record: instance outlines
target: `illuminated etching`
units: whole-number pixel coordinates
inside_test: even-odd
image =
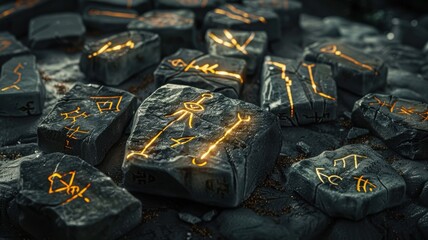
[[[142,156],[146,158],[149,158],[148,151],[149,147],[151,147],[156,141],[166,130],[177,122],[182,121],[187,124],[189,128],[193,128],[193,118],[195,113],[199,112],[203,112],[205,109],[202,104],[206,99],[210,99],[214,96],[209,93],[205,93],[200,96],[198,100],[193,102],[184,102],[183,105],[184,108],[180,109],[175,112],[165,117],[179,116],[177,118],[171,121],[161,130],[152,138],[149,141],[145,146],[142,151],[138,152],[133,151],[127,155],[127,159],[128,159],[135,155]]]
[[[175,13],[171,12],[155,12],[153,15],[145,17],[139,17],[138,20],[143,21],[145,22],[143,23],[150,24],[151,26],[160,27],[167,27],[193,23],[193,19],[191,18],[185,17]]]
[[[377,105],[381,107],[387,107],[390,112],[392,113],[396,110],[398,110],[397,114],[401,115],[412,116],[416,116],[420,117],[421,121],[428,121],[428,109],[424,111],[418,111],[413,107],[397,106],[398,101],[396,100],[391,103],[386,102],[388,101],[383,101],[374,95],[373,98],[376,102],[370,102],[368,106]]]
[[[343,169],[344,168],[346,168],[346,163],[347,159],[348,159],[352,158],[354,163],[354,168],[357,169],[358,167],[358,159],[364,159],[368,157],[356,154],[351,154],[344,157],[336,159],[333,160],[334,166],[335,168],[338,162],[342,162]]]
[[[355,180],[357,180],[356,186],[356,190],[359,192],[364,191],[366,194],[367,192],[367,187],[371,193],[374,189],[375,188],[377,188],[377,186],[372,183],[367,179],[364,179],[364,176],[359,176],[361,177],[354,177]]]
[[[176,139],[175,138],[171,138],[171,141],[176,142],[170,146],[171,148],[181,145],[183,145],[191,141],[195,138],[194,136],[190,136],[188,137],[184,137]]]
[[[11,41],[4,39],[0,39],[0,52],[8,48],[9,48],[9,47],[12,43]]]
[[[243,79],[242,78],[239,74],[227,72],[228,71],[220,71],[216,69],[220,66],[218,64],[210,65],[211,64],[206,64],[202,66],[196,65],[195,66],[196,60],[194,60],[190,63],[188,64],[181,59],[175,59],[173,60],[169,60],[170,64],[175,67],[184,67],[184,72],[187,72],[192,69],[207,74],[212,74],[222,76],[232,77],[241,83],[243,83]]]
[[[65,148],[71,150],[72,150],[72,147],[70,143],[70,140],[66,140],[65,143],[64,149]]]
[[[319,179],[322,183],[326,183],[325,182],[322,177],[328,178],[327,179],[331,185],[337,185],[339,184],[335,182],[338,180],[342,181],[343,179],[343,178],[337,175],[328,175],[321,172],[325,170],[325,168],[316,168],[316,173]]]
[[[66,204],[80,197],[81,198],[87,203],[89,203],[90,199],[86,197],[82,196],[88,189],[91,185],[89,182],[85,187],[81,189],[78,185],[74,185],[74,181],[76,173],[76,171],[70,171],[69,173],[63,174],[62,175],[56,172],[52,173],[48,178],[48,180],[50,183],[49,194],[61,193],[62,192],[66,194],[72,196],[66,200],[62,203],[62,205]],[[61,187],[54,188],[54,184],[56,186],[60,183]],[[68,183],[64,178],[69,178]],[[54,183],[56,178],[59,183]]]
[[[81,108],[80,107],[76,107],[76,109],[72,111],[63,113],[60,115],[64,117],[64,120],[69,119],[71,119],[71,123],[77,122],[76,121],[77,119],[82,117],[85,118],[89,117],[89,115],[85,112],[81,112]]]
[[[22,81],[22,73],[18,71],[21,69],[24,69],[24,66],[20,63],[14,68],[13,72],[16,76],[17,74],[17,78],[13,84],[7,87],[1,89],[1,91],[6,91],[10,89],[13,89],[20,90],[20,88],[17,84]]]
[[[372,102],[368,104],[371,105],[369,106],[377,104],[381,107],[388,107],[390,112],[392,113],[394,110],[397,103],[397,101],[395,101],[391,104],[390,104],[385,101],[383,101],[375,96],[374,95],[374,100],[375,98],[376,102]]]
[[[245,11],[241,10],[230,4],[226,5],[227,10],[222,9],[218,8],[214,10],[214,13],[221,15],[227,16],[229,18],[246,23],[246,24],[250,24],[252,20],[256,20],[262,23],[267,23],[267,21],[264,17],[256,15],[251,14]]]
[[[317,86],[314,79],[312,68],[315,67],[315,64],[309,64],[303,63],[302,65],[307,68],[309,75],[310,80],[311,82],[311,86],[315,94],[316,94],[324,98],[332,100],[336,100],[337,99],[333,97],[322,92],[319,92],[317,88]]]
[[[338,49],[336,45],[329,45],[327,46],[322,48],[319,50],[323,53],[326,53],[333,54],[342,58],[362,68],[366,69],[370,71],[374,71],[375,72],[374,68],[372,66],[362,63],[354,58],[343,53],[339,50]]]
[[[67,134],[67,137],[73,139],[77,139],[75,140],[79,139],[74,135],[79,133],[82,134],[86,134],[90,132],[85,130],[80,130],[80,126],[79,126],[76,128],[65,127],[68,131],[72,131],[71,133]]]
[[[88,56],[88,58],[92,58],[104,53],[116,51],[118,51],[125,48],[133,49],[135,47],[135,43],[131,40],[128,40],[126,43],[120,44],[113,46],[112,47],[112,42],[109,42],[102,46],[98,51],[94,52]]]
[[[240,52],[246,55],[248,55],[246,48],[251,42],[254,38],[256,33],[252,32],[251,34],[247,39],[242,45],[238,43],[238,42],[231,33],[227,30],[223,30],[224,36],[229,40],[224,40],[220,37],[211,32],[209,33],[209,37],[214,41],[219,44],[223,45],[229,48],[234,48],[238,50]]]
[[[96,97],[91,97],[89,98],[95,100],[99,111],[101,113],[108,111],[111,111],[120,112],[120,105],[123,98],[123,96],[94,96]]]
[[[219,144],[226,139],[227,136],[233,133],[234,130],[239,127],[242,123],[249,122],[251,119],[250,115],[245,118],[242,118],[240,114],[239,112],[237,115],[238,121],[231,126],[223,135],[222,137],[221,137],[212,144],[210,146],[207,151],[206,151],[202,154],[200,158],[197,159],[193,157],[192,164],[199,166],[203,166],[207,164],[206,158],[207,159],[208,158],[210,154],[217,146]]]
[[[187,5],[199,5],[203,8],[207,6],[208,0],[177,0],[179,3]]]
[[[137,17],[138,17],[138,15],[134,13],[120,12],[116,11],[102,10],[94,9],[90,9],[88,12],[89,15],[96,16],[105,16],[118,18],[122,18],[133,19]]]
[[[281,77],[285,82],[285,84],[289,101],[290,105],[290,117],[294,117],[294,105],[292,91],[291,89],[292,85],[292,80],[287,76],[286,71],[286,64],[284,64],[282,63],[269,61],[266,63],[272,65],[281,69]]]
[[[7,16],[15,12],[21,8],[27,8],[32,6],[39,2],[39,0],[16,0],[14,6],[2,12],[0,12],[0,18],[2,18]]]

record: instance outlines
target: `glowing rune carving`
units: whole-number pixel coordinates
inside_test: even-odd
[[[67,130],[69,131],[73,131],[71,133],[67,134],[67,137],[73,139],[77,139],[75,140],[79,139],[74,135],[78,133],[85,134],[89,133],[89,131],[81,130],[80,131],[80,126],[76,127],[78,128],[63,127]]]
[[[134,13],[122,12],[116,11],[106,10],[90,9],[88,12],[89,15],[96,16],[106,16],[118,18],[122,18],[133,19],[137,17],[138,17],[138,15]]]
[[[192,164],[199,166],[203,166],[207,164],[206,158],[207,159],[208,158],[210,154],[221,142],[225,140],[228,135],[232,134],[235,129],[239,127],[242,123],[249,122],[251,119],[250,115],[245,118],[242,118],[239,112],[237,115],[238,121],[237,121],[227,130],[225,132],[222,137],[221,137],[214,142],[214,143],[209,146],[208,150],[203,153],[198,159],[193,157]]]
[[[99,111],[101,113],[108,111],[111,111],[120,112],[120,105],[123,98],[123,96],[94,96],[96,97],[91,97],[89,98],[95,100]]]
[[[334,181],[339,180],[343,180],[343,178],[337,175],[328,175],[321,172],[325,170],[325,168],[316,168],[316,173],[319,179],[322,183],[326,183],[325,182],[322,177],[328,178],[327,179],[331,185],[337,185],[339,184]]]
[[[370,71],[374,71],[375,72],[374,68],[372,66],[362,63],[354,58],[345,54],[339,50],[338,49],[336,45],[329,45],[327,46],[322,48],[319,50],[323,53],[326,53],[333,54],[342,58],[362,68],[366,69]]]
[[[427,121],[428,121],[428,110],[418,111],[413,107],[397,106],[398,102],[397,100],[396,100],[391,103],[386,102],[388,101],[383,101],[374,95],[373,98],[376,102],[370,102],[368,106],[377,105],[381,107],[387,107],[390,112],[393,113],[397,108],[398,110],[397,114],[401,115],[412,116],[416,116],[420,117],[422,122]]]
[[[354,177],[355,180],[357,180],[356,186],[356,190],[359,192],[364,191],[366,194],[367,192],[367,186],[370,192],[371,192],[375,189],[373,188],[377,188],[377,186],[369,181],[368,179],[364,179],[364,176],[359,176],[361,177]]]
[[[171,141],[176,142],[169,147],[173,148],[177,146],[182,145],[183,145],[191,141],[195,138],[194,136],[191,136],[187,137],[182,137],[177,139],[173,138],[171,138]]]
[[[20,63],[14,68],[13,72],[16,76],[17,74],[17,78],[13,84],[7,87],[1,89],[1,91],[6,91],[10,89],[13,89],[20,90],[20,88],[17,84],[22,81],[22,73],[18,71],[21,69],[24,69],[24,66]]]
[[[98,50],[89,55],[88,58],[92,58],[104,53],[116,51],[118,51],[125,48],[133,49],[135,47],[135,43],[133,41],[129,40],[126,43],[120,44],[113,46],[112,47],[112,42],[109,42],[105,44]]]
[[[317,94],[322,97],[328,99],[332,100],[336,100],[335,98],[322,92],[319,92],[317,88],[317,86],[314,79],[312,68],[315,67],[315,64],[309,64],[303,63],[302,65],[307,68],[309,75],[309,76],[311,82],[311,86],[315,94]]]
[[[250,24],[252,20],[255,20],[265,24],[267,21],[264,17],[248,13],[248,12],[241,10],[230,4],[226,4],[226,10],[218,8],[214,10],[214,13],[221,15],[227,16],[228,18],[243,22],[247,24]]]
[[[198,100],[193,102],[184,102],[183,105],[184,108],[180,109],[175,112],[165,117],[169,117],[178,116],[177,118],[171,121],[164,127],[152,138],[149,141],[141,151],[139,152],[132,151],[131,153],[127,155],[127,159],[135,155],[142,156],[146,158],[149,157],[148,153],[149,149],[166,130],[177,122],[182,121],[186,123],[186,121],[189,128],[193,128],[193,122],[194,114],[198,112],[203,112],[205,109],[202,104],[206,99],[210,99],[214,96],[210,93],[205,93],[200,96]],[[185,144],[180,141],[180,145]],[[191,140],[187,141],[188,142]]]
[[[243,80],[240,74],[232,73],[225,71],[220,71],[216,69],[220,66],[218,64],[210,65],[211,64],[206,64],[202,66],[196,65],[195,66],[196,60],[194,60],[190,63],[188,64],[181,59],[172,59],[174,60],[169,60],[170,64],[175,67],[184,67],[184,72],[188,72],[189,70],[194,69],[195,71],[199,71],[205,74],[212,74],[222,76],[232,77],[241,83],[243,83]]]
[[[358,167],[358,158],[362,158],[363,159],[368,157],[356,154],[351,154],[344,157],[336,159],[333,160],[334,166],[335,168],[338,162],[342,162],[343,169],[344,168],[346,168],[346,160],[350,158],[352,158],[354,162],[354,168],[357,169]]]
[[[266,63],[272,65],[281,69],[281,78],[285,81],[286,91],[287,89],[287,94],[290,105],[290,116],[291,118],[294,117],[294,105],[292,91],[291,89],[293,81],[287,76],[286,71],[286,64],[284,64],[282,63],[269,61]]]
[[[238,50],[240,52],[246,55],[248,55],[246,48],[251,42],[254,38],[255,34],[253,31],[247,39],[242,45],[238,43],[238,42],[231,33],[227,30],[223,30],[224,35],[227,39],[228,40],[224,40],[220,37],[211,32],[209,33],[209,37],[214,41],[219,44],[223,45],[229,48],[234,48]]]
[[[76,121],[77,119],[82,117],[85,118],[89,117],[89,115],[85,112],[81,112],[81,111],[80,107],[76,107],[76,109],[72,111],[63,113],[60,115],[64,117],[64,120],[69,119],[71,119],[71,123],[77,122]]]
[[[65,174],[61,174],[56,172],[52,173],[48,178],[48,180],[50,183],[49,194],[52,194],[59,193],[63,192],[68,195],[72,196],[66,200],[62,203],[62,205],[66,204],[80,197],[81,198],[87,203],[89,203],[90,199],[86,197],[82,196],[88,189],[91,185],[90,183],[85,186],[82,190],[79,186],[75,185],[74,186],[74,181],[76,173],[76,171],[69,171],[71,172]],[[59,183],[63,186],[55,188],[54,185],[57,186]],[[59,181],[60,182],[56,184],[55,180]],[[69,178],[68,182],[64,179]]]

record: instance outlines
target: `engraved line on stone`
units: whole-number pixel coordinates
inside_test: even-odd
[[[81,108],[78,105],[75,110],[68,112],[61,113],[60,115],[64,117],[64,120],[68,119],[72,119],[72,123],[76,122],[77,119],[81,117],[86,118],[90,116],[85,112],[80,113]]]
[[[94,52],[88,56],[88,58],[92,58],[104,53],[115,51],[118,51],[122,49],[127,47],[131,49],[135,48],[135,44],[132,40],[128,40],[126,43],[120,44],[114,46],[110,46],[112,45],[112,42],[109,42],[102,46],[98,51]]]
[[[225,40],[211,32],[209,33],[209,37],[214,41],[219,44],[223,45],[229,48],[234,48],[238,50],[240,52],[246,55],[248,55],[246,48],[251,42],[254,38],[256,33],[252,32],[251,34],[244,43],[241,46],[231,33],[227,30],[223,30],[224,36],[230,41]]]
[[[191,141],[196,137],[193,136],[190,136],[186,137],[182,137],[177,139],[173,138],[170,138],[171,141],[176,142],[169,147],[173,148],[177,146],[182,145],[183,145]]]
[[[80,126],[79,126],[76,128],[72,128],[65,126],[67,127],[63,127],[69,131],[72,131],[72,133],[68,134],[67,135],[68,138],[75,139],[77,140],[78,138],[74,135],[78,133],[87,134],[90,132],[85,130],[80,130]]]
[[[321,178],[323,177],[327,178],[331,185],[337,185],[339,184],[334,181],[338,179],[341,181],[343,180],[343,178],[337,175],[327,175],[321,172],[325,170],[325,168],[316,168],[316,173],[319,179],[322,183],[325,183],[323,179]]]
[[[291,88],[292,84],[292,79],[289,78],[286,73],[286,65],[282,63],[270,61],[269,61],[266,63],[277,67],[281,69],[281,77],[285,82],[285,84],[289,101],[290,103],[290,117],[293,118],[294,116],[294,105],[292,92]]]
[[[20,87],[16,85],[22,80],[22,73],[18,71],[21,69],[24,69],[24,67],[20,62],[14,69],[13,73],[16,75],[17,75],[17,80],[11,85],[7,87],[1,89],[1,91],[6,91],[13,88],[17,90],[20,90]]]
[[[138,15],[134,13],[130,13],[114,11],[102,10],[94,9],[90,9],[88,12],[89,15],[98,16],[106,16],[120,18],[124,18],[133,19],[137,17]]]
[[[90,99],[94,99],[96,102],[98,109],[100,113],[103,113],[103,111],[111,111],[114,109],[115,112],[119,112],[120,110],[120,105],[123,98],[123,96],[96,96],[94,97],[90,97]],[[111,100],[113,99],[117,99],[117,102],[113,108],[114,102]],[[97,101],[97,100],[103,100],[101,101]],[[106,106],[107,104],[107,108]]]
[[[74,179],[75,179],[76,171],[70,171],[70,172],[62,175],[56,172],[52,173],[48,178],[48,180],[50,183],[50,187],[48,193],[50,194],[59,193],[63,192],[68,195],[72,196],[61,204],[62,205],[66,204],[74,200],[79,197],[83,198],[83,200],[87,203],[91,202],[89,198],[83,196],[83,195],[91,185],[90,183],[86,185],[83,189],[80,189],[80,187],[76,185],[73,185]],[[57,178],[63,186],[63,187],[55,189],[53,189],[54,179]],[[68,175],[71,175],[69,182],[64,181],[63,178],[64,177]]]
[[[373,188],[377,188],[377,186],[369,181],[368,179],[364,179],[364,176],[359,176],[361,177],[354,177],[355,180],[357,180],[356,186],[356,190],[359,192],[361,192],[361,188],[366,194],[367,192],[367,187],[368,187],[370,192],[371,192],[375,189]]]
[[[307,68],[308,70],[309,75],[311,83],[311,86],[315,94],[317,94],[322,97],[332,100],[336,100],[337,99],[333,97],[322,92],[318,92],[317,87],[317,86],[314,79],[313,72],[312,68],[315,67],[315,64],[309,64],[303,63],[303,66]]]
[[[356,154],[351,154],[344,157],[336,159],[333,160],[334,165],[333,165],[335,168],[338,162],[342,162],[343,168],[346,168],[346,160],[350,158],[352,158],[354,162],[354,168],[357,169],[359,164],[358,162],[358,158],[363,159],[367,158],[367,156],[364,156]]]
[[[266,19],[264,17],[256,15],[251,14],[245,11],[239,9],[233,6],[234,5],[227,4],[226,7],[229,10],[226,10],[218,8],[214,10],[214,13],[227,16],[229,18],[249,24],[251,23],[251,20],[256,20],[261,22],[262,23],[267,23]]]
[[[363,63],[350,56],[347,55],[338,50],[336,45],[329,45],[327,46],[322,48],[319,50],[323,53],[327,53],[336,55],[356,65],[371,71],[375,72],[374,68],[371,66]]]

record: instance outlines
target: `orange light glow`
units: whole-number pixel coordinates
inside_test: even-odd
[[[289,101],[290,103],[290,117],[294,117],[294,105],[292,92],[291,88],[292,84],[292,80],[287,76],[286,71],[286,65],[282,63],[269,61],[266,63],[277,67],[281,69],[281,77],[285,82],[285,84]]]
[[[76,138],[75,134],[80,133],[85,134],[89,133],[89,131],[81,130],[80,131],[80,126],[76,127],[78,128],[63,127],[67,130],[69,131],[73,131],[71,133],[67,134],[67,137],[73,139],[77,139],[77,136]]]
[[[134,13],[121,12],[115,11],[102,10],[94,9],[90,9],[88,12],[89,15],[98,16],[106,16],[120,18],[134,19],[134,18],[138,17],[138,15]]]
[[[351,154],[344,157],[333,160],[334,166],[335,168],[337,164],[337,162],[342,162],[343,168],[346,168],[346,160],[350,158],[352,158],[354,162],[354,168],[357,169],[358,167],[358,158],[362,158],[363,159],[367,158],[367,156],[364,156],[356,154]]]
[[[97,96],[93,97],[90,97],[90,99],[96,100],[96,102],[99,112],[102,113],[106,111],[111,111],[120,112],[120,106],[123,96]]]
[[[225,46],[229,48],[234,48],[238,50],[240,52],[246,55],[248,55],[246,48],[251,42],[254,38],[255,37],[255,33],[253,31],[251,34],[245,42],[241,45],[240,45],[230,32],[228,30],[224,30],[223,32],[225,37],[229,40],[227,41],[224,40],[220,37],[215,35],[214,33],[210,32],[209,35],[210,38],[217,43]]]
[[[375,72],[374,68],[372,66],[365,64],[364,64],[354,58],[351,57],[345,54],[338,50],[336,45],[329,45],[327,46],[322,48],[319,50],[323,53],[326,53],[333,54],[342,58],[358,66],[368,70],[370,71],[374,71]]]
[[[133,49],[135,46],[134,42],[130,40],[129,39],[126,43],[113,46],[111,46],[112,44],[113,43],[109,42],[104,45],[97,51],[88,56],[88,58],[92,58],[104,53],[115,51],[118,51],[124,48],[128,48]]]
[[[190,136],[188,137],[184,137],[176,139],[174,138],[169,139],[174,142],[176,142],[169,147],[173,148],[177,146],[182,145],[183,145],[191,141],[195,138],[194,136]]]
[[[311,83],[311,86],[315,94],[317,94],[322,97],[325,98],[332,100],[336,100],[335,98],[326,94],[322,92],[318,92],[316,83],[315,82],[313,74],[312,68],[315,67],[315,64],[309,64],[303,63],[303,66],[307,68],[309,75]]]
[[[370,182],[369,181],[368,179],[364,179],[364,177],[362,176],[358,177],[354,177],[355,180],[357,180],[356,189],[359,192],[361,192],[362,189],[366,194],[367,192],[367,187],[368,187],[370,192],[371,192],[375,189],[373,188],[377,188],[377,186]]]
[[[85,112],[82,112],[81,114],[80,109],[81,111],[80,107],[76,107],[76,109],[72,111],[68,112],[61,113],[60,115],[64,117],[64,120],[69,119],[73,120],[72,121],[71,123],[77,122],[76,121],[77,119],[81,117],[86,118],[90,116]]]
[[[325,168],[316,168],[316,173],[319,179],[322,183],[325,183],[322,177],[328,178],[327,179],[331,185],[338,185],[338,183],[336,183],[336,180],[338,180],[342,181],[343,179],[343,178],[337,175],[327,175],[321,172],[325,170]]]
[[[20,90],[20,88],[17,84],[22,81],[22,73],[18,71],[21,69],[24,69],[24,67],[20,62],[14,69],[13,73],[17,75],[17,80],[11,85],[7,87],[1,89],[1,91],[6,91],[13,88],[17,90]]]
[[[62,175],[56,172],[52,173],[48,178],[48,180],[50,183],[49,194],[52,194],[59,193],[63,192],[68,195],[71,195],[71,197],[62,203],[62,205],[66,204],[80,197],[81,198],[87,203],[89,203],[90,199],[86,197],[82,196],[88,189],[91,185],[90,183],[86,185],[83,189],[80,189],[80,187],[76,185],[73,185],[74,179],[75,179],[76,171],[72,171],[70,172]],[[56,178],[63,186],[63,187],[58,188],[54,189],[54,182]],[[67,183],[64,179],[68,176],[69,176],[69,180]]]
[[[242,10],[241,10],[230,4],[226,5],[227,10],[222,9],[218,8],[214,10],[214,13],[221,15],[227,16],[228,18],[243,22],[247,24],[250,24],[252,20],[256,20],[262,23],[267,23],[266,19],[264,17],[251,14]]]

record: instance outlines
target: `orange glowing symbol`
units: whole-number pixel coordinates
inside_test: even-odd
[[[17,77],[17,78],[13,84],[7,87],[1,89],[1,91],[6,91],[13,88],[17,90],[20,90],[20,88],[17,84],[22,81],[22,73],[18,71],[21,69],[24,69],[24,67],[20,62],[14,69],[13,73],[18,76]]]
[[[418,113],[418,114],[421,118],[422,116],[422,121],[428,121],[428,110],[424,111],[426,112]]]
[[[12,43],[11,41],[3,39],[1,39],[0,42],[0,52],[8,48]]]
[[[387,103],[386,101],[382,101],[382,100],[375,96],[373,97],[376,101],[377,102],[373,102],[369,103],[370,107],[372,105],[378,104],[381,107],[388,107],[390,112],[392,113],[394,110],[397,103],[397,101],[395,101],[391,104]]]
[[[227,16],[228,18],[243,22],[247,24],[250,24],[252,20],[255,20],[265,24],[267,23],[267,21],[264,17],[256,15],[251,14],[245,11],[241,10],[230,4],[226,5],[227,10],[222,9],[218,8],[214,10],[214,13],[221,15]]]
[[[205,74],[211,74],[223,76],[231,77],[235,79],[241,83],[243,83],[243,79],[242,78],[239,74],[227,72],[225,71],[221,71],[215,70],[220,66],[217,64],[212,65],[206,64],[202,66],[196,65],[195,66],[196,60],[194,60],[189,64],[188,64],[181,59],[176,59],[172,60],[169,60],[170,64],[175,67],[184,67],[184,72],[188,72],[191,68],[197,71],[202,72]]]
[[[337,99],[324,93],[318,91],[317,86],[314,79],[312,68],[315,67],[315,64],[309,64],[303,63],[302,65],[307,68],[309,75],[311,83],[311,86],[315,94],[317,94],[322,97],[328,99],[332,100],[336,100]]]
[[[88,12],[89,15],[96,16],[106,16],[110,17],[121,18],[134,19],[134,18],[138,17],[138,15],[134,13],[121,12],[117,11],[102,10],[94,9],[90,9]]]
[[[354,177],[355,180],[357,180],[356,189],[358,192],[365,191],[363,192],[367,193],[367,187],[368,187],[370,192],[371,192],[375,189],[373,188],[377,188],[377,186],[372,183],[367,179],[363,179],[365,178],[362,176],[358,177]]]
[[[198,100],[193,102],[184,102],[183,105],[184,108],[180,109],[175,112],[165,117],[179,116],[177,118],[171,121],[161,130],[152,138],[149,141],[145,146],[142,151],[138,152],[133,151],[127,155],[127,159],[128,159],[135,155],[142,156],[146,158],[150,157],[147,152],[148,152],[149,147],[153,145],[160,136],[170,127],[177,122],[182,121],[187,122],[188,128],[193,128],[193,122],[194,114],[198,112],[203,112],[205,109],[202,104],[206,99],[210,99],[214,96],[210,93],[205,93],[200,96]],[[176,143],[172,145],[174,145],[178,143],[177,141],[180,141],[179,145],[185,144],[182,138],[181,140],[173,140]],[[192,141],[188,139],[186,143]]]
[[[86,185],[83,189],[80,189],[80,187],[76,185],[73,185],[74,179],[75,179],[76,171],[72,171],[70,172],[62,175],[56,172],[52,173],[48,178],[48,180],[50,183],[49,194],[59,193],[63,192],[68,195],[71,195],[71,197],[62,203],[62,205],[66,204],[80,197],[81,198],[87,203],[89,203],[90,199],[86,197],[82,196],[88,189],[91,185],[90,183]],[[64,179],[69,179],[68,182]],[[57,186],[60,185],[60,187],[54,187]],[[58,182],[54,181],[56,180],[60,182]]]
[[[250,116],[245,117],[247,118],[242,118],[239,112],[237,115],[238,121],[235,122],[219,139],[209,146],[208,150],[202,154],[198,161],[195,157],[192,160],[192,164],[196,165],[197,166],[205,166],[207,163],[206,159],[208,158],[210,154],[217,146],[219,144],[226,139],[227,136],[233,133],[233,132],[237,127],[243,123],[248,122],[252,119],[251,118]]]
[[[337,175],[328,175],[321,172],[325,170],[325,168],[316,168],[316,173],[319,179],[322,183],[326,183],[325,182],[322,177],[328,178],[327,179],[331,185],[337,185],[339,184],[335,182],[338,180],[342,181],[343,179],[343,178]]]
[[[319,50],[323,53],[326,53],[333,54],[342,58],[362,68],[366,69],[370,71],[375,71],[373,67],[369,65],[361,63],[361,62],[345,54],[338,50],[336,45],[329,45],[327,46],[322,48]]]
[[[63,113],[60,115],[64,117],[64,120],[69,119],[73,120],[72,121],[71,123],[77,122],[76,121],[77,119],[82,117],[85,118],[89,117],[89,115],[85,112],[79,112],[81,111],[80,107],[76,107],[76,109],[72,111]]]
[[[289,101],[290,103],[290,117],[294,117],[294,105],[292,91],[291,89],[292,85],[292,79],[289,78],[286,73],[286,64],[284,64],[282,63],[269,61],[266,63],[272,65],[281,69],[281,77],[285,82],[285,84]]]
[[[411,115],[415,113],[415,109],[411,107],[412,108],[407,108],[403,106],[400,107],[400,112],[398,112],[399,114],[406,115]]]
[[[350,158],[352,158],[354,162],[354,168],[357,169],[358,167],[358,158],[363,159],[367,158],[367,156],[364,156],[355,154],[351,154],[344,157],[336,159],[333,160],[334,166],[335,168],[338,162],[342,162],[343,168],[346,168],[346,160]]]
[[[97,51],[88,56],[88,58],[92,58],[104,53],[115,51],[118,51],[124,48],[127,48],[132,49],[135,47],[135,43],[133,41],[129,40],[126,43],[113,46],[111,46],[113,42],[109,42],[104,45]]]
[[[80,131],[80,126],[76,127],[78,128],[63,127],[67,130],[69,131],[73,131],[71,133],[67,134],[67,137],[72,139],[76,139],[78,138],[74,135],[78,133],[85,134],[89,133],[89,131],[81,130]]]
[[[91,97],[89,98],[95,100],[99,111],[101,113],[108,111],[111,111],[120,112],[120,106],[123,96],[94,96],[96,97]]]
[[[238,50],[240,52],[246,55],[248,55],[246,48],[251,42],[254,38],[256,33],[252,32],[251,34],[248,38],[242,45],[238,43],[238,42],[228,30],[223,30],[224,36],[229,40],[224,40],[220,37],[211,32],[209,33],[209,37],[218,44],[223,45],[229,48],[234,48]]]
[[[7,16],[15,12],[21,8],[27,8],[32,6],[36,4],[39,0],[16,0],[14,6],[2,12],[0,12],[0,18],[6,17]]]
[[[194,136],[190,136],[188,137],[184,137],[176,139],[175,138],[171,138],[171,141],[176,142],[169,147],[173,148],[177,146],[182,145],[183,145],[191,141],[195,138]]]

